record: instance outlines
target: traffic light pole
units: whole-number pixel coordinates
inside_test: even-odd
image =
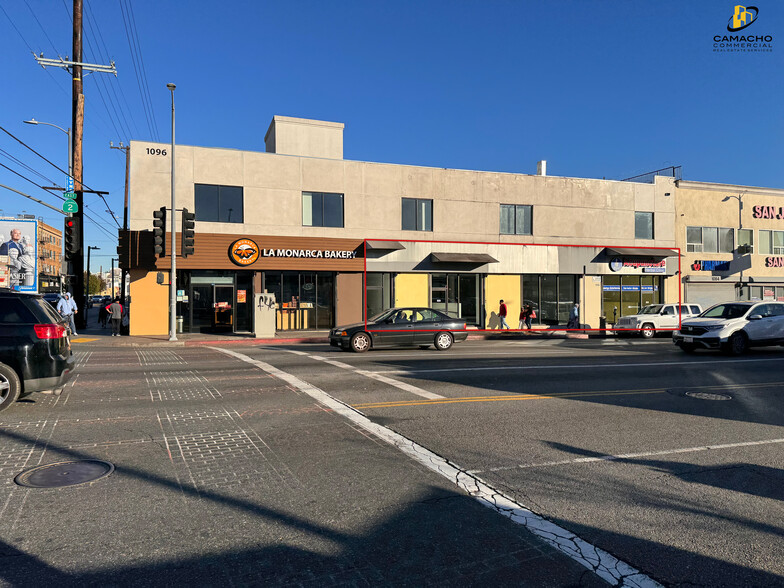
[[[176,290],[177,286],[176,275],[176,209],[175,186],[175,166],[176,162],[175,153],[175,125],[174,84],[166,84],[171,92],[172,113],[171,116],[171,246],[170,293],[170,318],[169,341],[177,341],[176,330]]]

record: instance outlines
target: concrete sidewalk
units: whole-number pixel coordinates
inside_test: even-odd
[[[256,338],[251,334],[179,333],[176,341],[169,341],[168,335],[126,336],[112,337],[110,327],[104,328],[94,322],[86,328],[80,329],[79,336],[72,338],[72,342],[94,346],[121,347],[175,347],[208,345],[212,346],[298,344],[323,344],[327,342],[329,330],[296,331],[279,331],[274,338]],[[530,330],[510,330],[506,331],[496,330],[469,330],[468,340],[525,340],[558,339],[589,339],[589,334],[581,330],[550,329],[541,328]]]

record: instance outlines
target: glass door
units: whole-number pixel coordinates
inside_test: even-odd
[[[215,285],[213,297],[213,328],[220,331],[233,330],[234,324],[234,285]]]

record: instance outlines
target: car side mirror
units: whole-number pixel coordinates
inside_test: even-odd
[[[756,314],[749,317],[748,316],[748,320],[752,321],[761,320],[763,317],[760,315],[759,315]]]

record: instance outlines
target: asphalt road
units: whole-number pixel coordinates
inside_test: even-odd
[[[300,378],[360,410],[364,414],[465,469],[522,504],[667,585],[710,586],[784,586],[784,353],[780,348],[760,349],[737,359],[707,352],[686,356],[665,339],[652,342],[634,341],[603,344],[594,341],[506,342],[468,341],[445,353],[428,350],[384,350],[358,355],[323,347],[244,349],[240,351]]]
[[[468,341],[446,352],[412,349],[346,354],[327,345],[111,348],[100,343],[76,345],[79,373],[60,396],[36,395],[0,414],[0,586],[64,585],[393,585],[598,586],[600,578],[509,519],[511,510],[482,507],[483,489],[462,484],[461,471],[554,524],[583,540],[576,556],[590,559],[593,545],[662,584],[676,586],[784,586],[784,350],[758,349],[738,359],[705,353],[687,356],[661,341]],[[118,467],[111,476],[85,485],[45,490],[20,488],[12,482],[15,474],[39,464],[86,458],[107,460]],[[605,570],[623,570],[599,557]]]

